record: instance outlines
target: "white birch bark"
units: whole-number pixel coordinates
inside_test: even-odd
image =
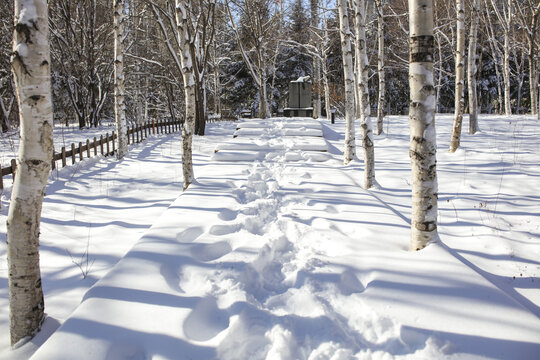
[[[443,75],[442,77],[443,71],[443,55],[440,36],[438,31],[435,34],[435,39],[437,43],[438,63],[439,66],[438,69],[436,97],[436,112],[440,112],[440,92],[441,94]]]
[[[328,77],[328,72],[326,62],[327,64],[327,55],[325,51],[323,51],[323,58],[321,63],[322,73],[322,77],[324,88],[325,104],[327,120],[331,122],[331,112],[330,93]]]
[[[374,152],[373,137],[371,125],[370,108],[368,85],[368,65],[366,34],[365,30],[366,22],[366,8],[364,0],[355,0],[355,11],[356,45],[358,57],[357,61],[358,67],[358,81],[359,111],[362,134],[362,145],[364,152],[364,187],[367,189],[372,187],[375,181],[374,158]]]
[[[378,54],[377,61],[378,83],[377,117],[377,129],[376,134],[379,135],[384,132],[383,128],[384,116],[386,104],[386,94],[385,67],[384,34],[384,0],[376,0],[375,2],[377,9],[377,34]]]
[[[345,138],[344,163],[347,164],[354,159],[356,151],[355,138],[355,125],[354,123],[355,117],[354,72],[352,53],[351,36],[348,13],[347,4],[347,0],[338,0],[338,6],[342,54],[344,71],[345,101],[345,115],[346,127]]]
[[[262,43],[266,30],[262,24],[255,17],[255,29],[253,29],[253,34],[256,38],[255,52],[256,56],[255,62],[251,61],[247,51],[244,47],[241,36],[235,24],[234,16],[231,12],[229,5],[229,0],[224,1],[231,26],[235,34],[240,51],[240,53],[248,70],[258,89],[259,97],[259,117],[266,118],[271,116],[268,104],[266,85],[267,78],[267,55],[263,48],[266,44]],[[251,8],[252,2],[245,2],[246,6],[244,10],[246,14],[253,15]]]
[[[314,93],[313,108],[313,118],[318,119],[321,113],[321,85],[320,87],[321,79],[321,61],[319,56],[313,56],[313,89]],[[319,0],[310,0],[311,12],[312,40],[312,44],[316,49],[317,55],[321,54],[320,53],[320,46],[318,33],[319,29]]]
[[[408,4],[409,8],[410,30],[409,37],[410,55],[409,72],[410,94],[410,108],[409,112],[410,130],[410,154],[412,169],[412,209],[410,251],[419,250],[438,239],[437,226],[437,197],[436,149],[435,112],[435,98],[433,76],[433,11],[432,0],[409,0]]]
[[[478,130],[478,112],[477,89],[476,77],[477,75],[477,67],[476,63],[477,59],[477,36],[479,21],[480,0],[472,0],[471,26],[469,34],[468,61],[468,70],[467,74],[468,78],[469,113],[469,134],[475,134]]]
[[[502,12],[498,9],[498,5],[492,0],[490,1],[497,17],[503,28],[504,32],[503,61],[503,73],[504,95],[504,107],[506,116],[512,114],[511,106],[510,69],[510,47],[511,35],[510,33],[513,19],[512,12],[512,0],[504,0],[502,4]]]
[[[456,78],[455,83],[455,108],[454,119],[449,152],[454,153],[460,145],[464,108],[464,83],[465,79],[464,72],[465,33],[465,21],[464,0],[456,0],[457,21],[456,22],[456,45],[455,68],[455,74]]]
[[[117,134],[117,158],[121,159],[128,153],[126,113],[125,100],[124,69],[124,42],[125,36],[124,32],[125,12],[125,4],[124,0],[115,0],[114,3],[114,80],[115,115]]]
[[[484,15],[487,20],[487,26],[489,38],[487,42],[488,42],[494,61],[494,67],[496,72],[497,86],[498,102],[497,112],[502,115],[502,110],[504,103],[503,92],[501,88],[501,83],[500,81],[501,77],[499,67],[500,66],[499,61],[496,60],[502,56],[499,49],[496,45],[497,41],[495,35],[495,30],[494,30],[490,14],[487,10]]]
[[[185,119],[182,128],[182,162],[184,182],[183,189],[186,190],[193,181],[194,177],[192,158],[192,142],[196,116],[196,92],[195,75],[192,56],[190,49],[190,42],[191,38],[188,28],[188,13],[187,9],[189,5],[187,1],[183,0],[176,0],[176,16],[178,40],[181,49],[180,60],[182,68],[182,74],[184,82],[185,112]]]
[[[540,17],[540,2],[536,1],[536,5],[534,5],[535,0],[520,1],[514,0],[514,3],[520,23],[527,40],[527,54],[529,69],[529,87],[531,107],[531,114],[536,114],[538,109],[537,98],[537,86],[538,82],[537,57],[536,49],[538,41],[536,40],[538,32],[540,31],[539,23]],[[526,16],[527,10],[529,11],[528,16]]]
[[[322,39],[321,54],[321,69],[322,81],[324,88],[324,92],[326,112],[327,121],[331,121],[331,111],[330,92],[328,76],[328,70],[327,66],[329,46],[330,41],[329,36],[328,26],[325,13],[323,11],[322,16],[322,21],[324,25],[321,38]]]
[[[8,131],[11,130],[11,123],[9,118],[12,111],[15,98],[13,95],[9,100],[9,105],[6,107],[4,103],[3,99],[0,99],[0,106],[4,120],[5,125]],[[1,133],[2,129],[0,129]]]
[[[10,329],[11,345],[15,346],[33,337],[39,330],[44,319],[44,306],[39,263],[39,239],[41,208],[51,164],[53,145],[52,131],[53,125],[50,73],[50,56],[48,38],[48,17],[47,0],[15,0],[15,26],[13,46],[12,69],[14,77],[21,122],[20,147],[17,162],[17,171],[13,188],[7,223],[7,249],[9,273],[8,277],[10,305]]]

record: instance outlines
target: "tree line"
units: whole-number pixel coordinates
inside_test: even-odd
[[[152,118],[182,119],[182,163],[185,190],[193,182],[192,145],[193,135],[204,135],[206,120],[210,113],[221,114],[249,109],[265,119],[285,106],[288,81],[309,74],[314,88],[314,117],[328,116],[331,108],[337,108],[346,119],[344,163],[356,159],[355,121],[360,124],[364,159],[364,188],[371,188],[375,183],[373,135],[383,133],[384,114],[408,112],[411,125],[410,157],[413,170],[413,192],[411,250],[420,250],[437,237],[437,189],[434,115],[436,111],[454,111],[455,117],[450,152],[458,148],[464,111],[470,114],[469,132],[474,133],[479,127],[475,114],[482,112],[519,113],[528,111],[538,114],[539,18],[540,4],[534,0],[457,0],[451,3],[435,0],[313,0],[306,4],[300,0],[157,0],[49,0],[10,0],[0,3],[1,14],[15,14],[1,17],[0,100],[3,132],[21,125],[21,143],[8,218],[8,259],[9,269],[11,340],[13,345],[37,333],[44,319],[38,248],[40,212],[52,156],[52,131],[54,122],[75,123],[81,128],[98,125],[106,118],[114,119],[118,130],[118,159],[127,154],[126,122],[140,123]],[[376,110],[377,126],[371,126],[371,114]]]
[[[343,66],[335,1],[270,0],[260,1],[239,0],[217,1],[200,0],[195,10],[205,14],[194,30],[206,32],[203,46],[196,57],[197,118],[195,134],[204,135],[204,123],[209,114],[233,114],[248,109],[259,115],[271,115],[286,106],[288,82],[302,76],[310,75],[315,85],[315,115],[327,114],[327,108],[336,108],[344,114]],[[469,84],[476,82],[478,111],[482,113],[537,113],[538,91],[539,6],[536,0],[465,0],[449,2],[434,0],[435,86],[438,112],[454,112],[464,90],[463,108],[467,111],[471,102]],[[105,119],[114,119],[114,52],[113,5],[107,0],[52,0],[48,2],[51,49],[54,117],[56,122],[74,123],[81,127],[97,126]],[[184,112],[182,76],[176,49],[175,1],[125,0],[125,102],[127,122],[139,123],[152,118],[182,118]],[[373,113],[379,113],[376,133],[382,132],[382,114],[405,114],[408,110],[408,50],[406,44],[408,39],[407,5],[406,0],[367,0],[364,4],[369,105]],[[5,0],[0,5],[0,39],[0,119],[2,131],[16,128],[20,122],[10,67],[13,0]],[[348,8],[352,15],[354,0],[348,0]],[[460,68],[467,78],[461,81]],[[459,89],[453,85],[464,82]]]

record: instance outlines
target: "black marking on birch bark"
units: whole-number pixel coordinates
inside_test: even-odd
[[[432,95],[435,93],[435,89],[433,85],[424,85],[421,90],[423,94]]]
[[[410,150],[409,153],[409,157],[418,161],[422,161],[425,160],[425,157],[420,153],[416,151],[412,150]]]
[[[20,34],[24,36],[25,41],[23,42],[28,43],[32,43],[31,39],[30,38],[31,34],[31,30],[30,29],[26,24],[22,23],[18,23],[15,27],[15,31]]]
[[[434,36],[430,35],[422,35],[420,36],[414,36],[409,38],[410,56],[410,62],[433,62],[434,42]]]
[[[43,60],[40,65],[41,66],[45,66],[49,64],[47,60]]]
[[[417,222],[414,224],[416,229],[422,231],[430,231],[428,232],[434,231],[437,229],[437,225],[435,221],[426,221],[424,222]]]
[[[30,72],[28,71],[27,67],[22,58],[17,51],[15,51],[11,53],[12,57],[11,60],[13,68],[17,63],[19,63],[23,71],[23,73],[29,76],[31,76]]]
[[[40,99],[44,97],[40,95],[33,95],[29,97],[31,98],[29,99],[36,101],[36,102],[40,100]]]

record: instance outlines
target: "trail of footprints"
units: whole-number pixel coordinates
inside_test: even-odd
[[[183,323],[183,332],[190,340],[202,342],[213,340],[226,329],[225,339],[215,340],[221,344],[232,343],[230,338],[249,332],[253,347],[260,348],[261,342],[268,341],[268,326],[282,326],[272,332],[286,333],[287,319],[284,315],[296,317],[287,310],[287,304],[296,301],[309,301],[311,308],[307,310],[326,314],[329,305],[317,299],[317,289],[312,288],[307,273],[326,264],[317,255],[317,249],[312,247],[314,236],[326,231],[329,239],[337,233],[326,220],[320,218],[315,229],[292,216],[287,209],[299,204],[310,207],[322,205],[312,201],[307,201],[300,195],[285,194],[286,180],[279,178],[287,165],[280,161],[279,157],[273,156],[271,161],[258,162],[246,171],[246,180],[228,183],[238,205],[238,209],[223,209],[217,217],[223,222],[211,226],[206,230],[201,227],[190,228],[177,235],[177,240],[187,246],[192,257],[205,265],[194,269],[183,269],[174,274],[177,284],[169,284],[172,288],[189,296],[195,296],[201,298]],[[336,290],[345,296],[364,291],[364,286],[352,271],[345,271],[335,280]],[[321,326],[332,328],[339,342],[353,337],[346,334],[351,332],[344,320],[334,321],[327,319],[327,323]],[[226,354],[234,349],[217,347],[221,358],[227,358]],[[333,206],[325,205],[328,212],[337,212]],[[347,340],[354,349],[357,340]],[[162,274],[170,277],[171,269]],[[259,318],[269,316],[274,318],[263,320]],[[308,325],[317,328],[322,324]],[[315,344],[303,344],[308,348]],[[289,239],[295,238],[294,245]],[[304,178],[311,177],[306,173]]]

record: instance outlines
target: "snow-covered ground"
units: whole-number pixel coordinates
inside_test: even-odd
[[[178,134],[153,138],[131,148],[130,156],[119,162],[110,157],[92,160],[52,173],[43,211],[41,256],[47,318],[44,329],[32,342],[13,352],[8,346],[8,306],[5,239],[6,193],[2,199],[0,226],[0,358],[26,358],[36,351],[36,359],[216,359],[367,359],[406,358],[415,359],[454,358],[537,359],[540,352],[540,184],[540,124],[530,116],[481,116],[481,132],[474,136],[463,135],[461,148],[454,154],[447,153],[452,116],[438,115],[439,221],[441,242],[416,253],[408,252],[410,217],[410,180],[408,118],[388,116],[385,135],[376,137],[376,176],[380,187],[367,191],[362,188],[362,160],[342,166],[343,122],[322,125],[328,151],[324,153],[295,148],[279,119],[273,128],[259,133],[249,130],[234,140],[235,123],[210,123],[208,136],[194,139],[196,182],[181,196],[180,140]],[[301,147],[318,149],[321,140],[305,141]]]

